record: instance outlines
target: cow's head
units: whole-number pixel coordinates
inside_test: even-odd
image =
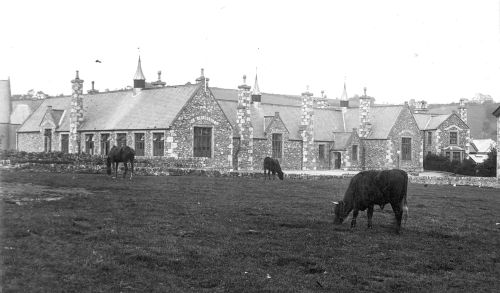
[[[279,179],[282,180],[283,180],[284,176],[284,173],[280,170],[277,171]]]
[[[347,216],[345,209],[345,205],[344,201],[339,201],[341,202],[333,202],[334,206],[334,224],[338,225],[343,223],[344,220]]]

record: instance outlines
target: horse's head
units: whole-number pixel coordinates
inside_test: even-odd
[[[110,175],[111,175],[112,170],[111,167],[111,161],[110,157],[108,157],[106,162],[107,168],[107,174]]]

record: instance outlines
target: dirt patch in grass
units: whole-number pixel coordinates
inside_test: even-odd
[[[349,218],[343,225],[333,226],[331,203],[347,187],[348,179],[313,181],[300,180],[268,181],[246,178],[221,178],[195,176],[155,177],[136,176],[132,181],[120,179],[112,180],[103,175],[77,174],[54,174],[2,171],[1,175],[2,199],[1,253],[4,272],[1,285],[7,292],[58,291],[127,292],[313,292],[356,291],[377,292],[400,291],[426,292],[433,291],[492,291],[500,286],[499,226],[500,202],[498,190],[466,187],[409,185],[410,219],[400,235],[396,235],[393,228],[394,215],[389,207],[375,210],[372,229],[367,229],[365,212],[360,214],[356,229],[349,229]],[[5,200],[17,200],[28,198],[25,204],[8,204]],[[55,197],[59,200],[32,200]]]

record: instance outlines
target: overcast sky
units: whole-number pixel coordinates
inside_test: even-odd
[[[364,85],[377,102],[400,103],[410,99],[426,100],[430,103],[455,102],[462,98],[471,98],[477,93],[490,94],[495,101],[500,101],[500,0],[466,1],[313,1],[228,1],[103,1],[17,1],[1,1],[0,79],[11,78],[12,94],[22,94],[33,88],[52,95],[71,94],[71,81],[78,69],[87,92],[93,79],[99,90],[122,88],[131,85],[136,68],[139,48],[146,81],[156,81],[158,69],[163,72],[161,79],[171,85],[193,82],[200,74],[200,68],[205,68],[205,75],[210,78],[210,86],[235,88],[242,83],[242,74],[249,76],[247,82],[252,86],[257,68],[260,88],[263,92],[301,95],[308,84],[315,95],[319,95],[323,89],[330,98],[340,97],[346,78],[348,95],[362,94]]]

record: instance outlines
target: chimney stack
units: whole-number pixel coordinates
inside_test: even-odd
[[[80,153],[81,139],[80,135],[78,132],[83,121],[83,100],[82,96],[83,92],[83,83],[84,81],[79,78],[79,72],[77,69],[75,79],[71,81],[72,85],[71,108],[69,120],[70,127],[69,140],[69,153]]]
[[[100,91],[96,90],[94,86],[95,82],[93,81],[91,81],[91,90],[86,91],[89,93],[87,94],[94,94],[99,92]]]
[[[370,112],[370,99],[366,94],[367,89],[368,88],[364,87],[364,95],[359,98],[359,116],[360,120],[359,131],[359,137],[364,138],[368,137],[370,128],[369,126],[370,122],[369,118]]]
[[[462,98],[461,98],[459,102],[459,115],[462,120],[467,124],[467,114],[466,99]]]
[[[161,81],[161,76],[162,72],[160,71],[157,72],[158,76],[158,80],[154,82],[150,83],[153,85],[151,86],[158,87],[164,87],[166,84],[166,82]]]
[[[251,98],[250,87],[246,83],[246,74],[243,77],[243,84],[238,87],[238,95],[237,118],[237,129],[240,139],[240,147],[238,155],[238,170],[253,170],[253,127],[251,117],[251,106],[250,108]]]
[[[316,161],[314,141],[314,108],[313,110],[314,101],[313,94],[309,90],[309,86],[307,86],[306,92],[302,93],[302,114],[301,119],[300,132],[302,139],[302,170],[316,170]]]
[[[425,100],[420,100],[422,101],[417,101],[415,102],[415,106],[414,113],[418,114],[420,113],[424,113],[428,112],[427,103]]]

